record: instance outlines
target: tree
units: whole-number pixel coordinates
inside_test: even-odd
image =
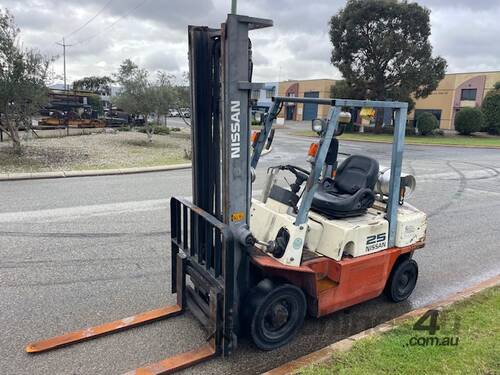
[[[417,126],[419,133],[420,134],[425,136],[426,135],[432,134],[433,131],[439,127],[439,123],[437,119],[432,113],[428,112],[424,112],[419,115],[417,119]]]
[[[143,118],[146,132],[149,142],[152,142],[153,132],[153,128],[148,121],[148,115],[157,110],[158,104],[157,95],[157,91],[149,79],[149,74],[147,70],[140,68],[129,59],[125,59],[121,65],[118,72],[115,76],[117,81],[121,87],[121,91],[114,100],[117,105],[129,113]]]
[[[19,30],[15,24],[14,17],[6,10],[0,12],[0,129],[8,133],[12,141],[14,152],[19,155],[22,151],[19,133],[19,128],[31,129],[31,119],[48,100],[46,82],[48,78],[48,71],[50,60],[34,49],[23,49],[20,45],[18,40]]]
[[[330,19],[330,37],[333,47],[331,57],[332,64],[340,70],[346,82],[344,86],[350,88],[355,95],[361,95],[360,99],[407,101],[413,107],[413,98],[424,98],[437,88],[439,82],[444,76],[447,63],[442,57],[432,57],[432,47],[429,41],[430,31],[429,10],[415,3],[401,2],[394,0],[348,0],[347,5]],[[381,128],[383,119],[379,110],[376,125],[377,132]]]
[[[500,82],[497,82],[494,86],[494,90],[490,91],[485,97],[482,104],[482,109],[485,119],[485,130],[492,134],[500,134]]]
[[[354,86],[345,80],[337,80],[334,85],[331,86],[331,97],[334,98],[362,99],[363,99],[364,95],[363,91],[359,89],[359,87]]]
[[[96,94],[111,96],[111,84],[114,82],[112,78],[107,76],[89,76],[73,82],[73,90],[85,90],[90,91]]]

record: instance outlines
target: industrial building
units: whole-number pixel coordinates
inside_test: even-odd
[[[469,107],[480,107],[485,96],[488,92],[493,89],[495,83],[500,81],[500,71],[493,72],[461,73],[447,74],[439,84],[436,90],[431,93],[427,98],[417,99],[414,111],[409,115],[409,119],[414,123],[419,113],[430,112],[434,114],[439,121],[441,130],[454,130],[454,121],[456,113],[462,108]]]
[[[331,86],[335,84],[335,80],[329,79],[312,79],[310,80],[296,80],[280,82],[278,87],[279,96],[304,97],[311,97],[316,98],[321,97],[326,98],[330,97]],[[287,103],[287,104],[280,114],[279,117],[289,120],[303,121],[318,118],[326,118],[329,109],[329,106],[320,105],[312,103],[308,103],[304,104],[300,103]]]
[[[447,74],[439,84],[436,90],[426,98],[416,100],[415,109],[408,116],[410,123],[414,125],[419,114],[425,112],[430,112],[434,114],[440,123],[440,130],[454,130],[454,121],[456,113],[463,107],[480,107],[485,96],[493,88],[495,83],[500,81],[500,70],[491,72],[461,73]],[[311,80],[294,80],[279,82],[278,89],[278,95],[283,96],[310,97],[330,97],[331,88],[337,80],[327,79],[313,79]],[[328,107],[314,104],[289,103],[278,116],[283,119],[300,121],[311,120],[315,118],[323,118],[327,116]],[[272,87],[277,87],[275,82]]]
[[[251,97],[252,102],[253,100],[253,107],[261,108],[262,109],[269,110],[272,105],[272,98],[278,95],[278,90],[279,82],[266,82],[260,90],[252,90]]]

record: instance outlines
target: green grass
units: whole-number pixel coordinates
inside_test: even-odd
[[[302,375],[350,374],[354,375],[401,374],[500,374],[500,286],[485,291],[469,299],[453,305],[448,309],[440,313],[438,320],[440,328],[436,333],[436,337],[459,337],[458,346],[413,346],[407,345],[411,337],[430,337],[427,331],[413,331],[414,320],[409,321],[393,330],[383,334],[358,341],[353,346],[350,351],[335,354],[331,362],[321,365],[312,366],[301,371]],[[458,330],[454,331],[453,325],[456,321],[460,322]]]
[[[457,135],[455,136],[407,136],[405,139],[405,143],[409,144],[432,145],[457,146],[468,147],[483,147],[500,148],[500,137],[468,136]],[[390,134],[353,133],[352,133],[345,133],[338,139],[349,141],[379,142],[386,143],[391,143],[393,138]],[[317,137],[316,133],[312,131],[296,131],[294,135],[313,137]]]

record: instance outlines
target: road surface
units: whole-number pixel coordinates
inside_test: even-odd
[[[5,374],[117,374],[160,360],[175,353],[196,348],[205,342],[205,333],[190,314],[40,355],[27,355],[23,349],[27,342],[127,316],[175,302],[170,292],[169,230],[169,198],[174,195],[191,196],[191,170],[144,174],[10,182],[0,182],[0,324],[2,328],[0,339],[0,367]],[[288,345],[273,352],[260,352],[244,339],[235,355],[225,360],[216,359],[191,369],[187,373],[220,374],[256,374],[367,328],[498,274],[500,269],[500,152],[496,150],[407,146],[404,169],[417,176],[417,191],[408,201],[429,214],[428,241],[426,248],[417,252],[415,257],[420,267],[420,278],[416,289],[409,301],[396,305],[382,297],[318,320],[308,319],[298,338]],[[276,137],[273,152],[262,159],[255,190],[262,188],[262,176],[267,166],[283,163],[304,164],[310,140],[286,135],[281,130]],[[390,145],[343,142],[340,152],[366,154],[378,159],[382,165],[389,165]]]

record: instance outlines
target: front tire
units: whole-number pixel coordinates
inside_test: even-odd
[[[394,267],[388,281],[384,292],[393,302],[401,302],[407,299],[412,293],[416,285],[418,277],[418,266],[416,261],[412,259],[408,259],[398,263]]]
[[[262,350],[272,350],[280,347],[290,342],[300,329],[303,324],[307,309],[307,305],[305,295],[301,289],[289,283],[276,284],[265,278],[254,288],[250,294],[247,307],[248,314],[249,334],[256,346]]]

